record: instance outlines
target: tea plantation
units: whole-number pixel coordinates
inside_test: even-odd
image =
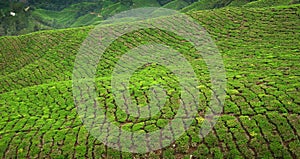
[[[167,91],[166,103],[159,113],[147,119],[132,117],[116,106],[115,100],[111,92],[112,87],[110,82],[112,71],[120,56],[129,50],[139,45],[151,42],[165,44],[179,51],[191,63],[200,82],[198,88],[200,93],[199,110],[192,124],[182,136],[169,146],[162,149],[143,154],[124,152],[110,148],[99,141],[88,132],[78,116],[72,90],[72,76],[75,58],[82,43],[94,26],[60,30],[44,31],[13,37],[0,37],[0,140],[0,158],[188,158],[300,158],[300,9],[300,5],[291,5],[267,8],[226,8],[211,10],[191,12],[187,13],[207,30],[216,44],[223,58],[226,71],[227,82],[225,106],[216,124],[210,133],[202,138],[199,132],[204,116],[205,107],[209,105],[211,93],[209,72],[203,59],[197,53],[193,45],[177,35],[157,29],[143,29],[122,36],[113,42],[106,50],[98,64],[96,81],[99,105],[116,125],[125,130],[143,133],[154,131],[164,127],[176,114],[181,96],[176,77],[167,69],[157,64],[150,64],[139,69],[130,79],[130,89],[132,100],[140,106],[146,105],[148,99],[147,91],[154,83],[159,83],[164,86]]]

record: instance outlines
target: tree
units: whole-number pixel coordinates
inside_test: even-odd
[[[0,36],[4,36],[6,33],[5,34],[5,30],[1,25],[0,28]]]
[[[33,31],[39,31],[40,29],[38,25],[36,24],[33,29],[35,30]]]
[[[198,1],[199,0],[183,0],[185,1],[190,4],[191,4]]]
[[[12,2],[11,1],[10,6],[11,11],[18,12],[19,12],[23,11],[24,5],[24,3],[20,2]]]
[[[134,3],[133,2],[132,0],[120,0],[121,4],[129,7],[130,6]]]
[[[173,0],[157,0],[160,5],[162,6],[172,1]]]
[[[299,4],[300,2],[300,0],[291,0],[290,4]]]

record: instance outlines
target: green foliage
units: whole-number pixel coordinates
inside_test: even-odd
[[[197,55],[192,45],[181,38],[171,33],[154,29],[139,30],[122,36],[114,41],[106,50],[98,66],[96,82],[99,105],[109,116],[109,120],[124,130],[141,133],[153,132],[166,126],[176,113],[179,107],[180,91],[178,81],[171,71],[162,66],[155,64],[146,65],[138,69],[131,78],[129,89],[133,101],[139,105],[145,107],[149,96],[149,87],[160,83],[166,91],[166,102],[159,113],[149,118],[132,117],[116,105],[114,97],[111,92],[111,73],[120,56],[134,46],[151,42],[164,44],[180,51],[193,67],[199,81],[200,100],[199,109],[191,126],[174,143],[169,143],[171,139],[166,137],[160,142],[165,142],[171,145],[160,150],[146,154],[137,154],[125,153],[107,147],[87,132],[78,115],[72,91],[72,74],[75,58],[79,49],[92,27],[86,27],[60,30],[44,31],[20,36],[0,38],[0,84],[0,158],[90,158],[94,156],[105,158],[161,158],[246,158],[299,158],[299,139],[300,127],[299,116],[300,112],[299,105],[299,50],[296,45],[299,41],[299,5],[268,8],[226,8],[207,11],[201,11],[187,14],[205,27],[215,41],[222,55],[227,72],[227,95],[223,113],[211,132],[204,137],[201,130],[205,117],[204,113],[209,103],[211,95],[209,73],[201,56]],[[37,9],[33,11],[49,18],[57,16],[56,11],[48,11]],[[63,8],[66,14],[59,18],[61,22],[68,23],[68,18],[61,18],[71,11]],[[121,6],[121,3],[116,2],[113,10]]]
[[[275,6],[288,5],[292,3],[297,3],[296,1],[288,0],[258,0],[256,1],[255,1],[245,5],[245,7],[266,7]]]
[[[181,11],[185,12],[199,10],[204,10],[218,8],[224,7],[229,5],[232,1],[233,0],[199,0],[201,1],[192,4],[182,9]]]
[[[189,3],[183,0],[176,0],[171,2],[170,2],[163,6],[165,8],[177,10],[179,10],[183,8],[188,6],[189,4]]]
[[[205,10],[218,8],[227,7],[264,7],[279,6],[283,6],[293,4],[299,4],[299,0],[201,0],[201,1],[194,3],[186,7],[181,10],[183,12],[193,11],[200,10]]]
[[[134,8],[145,7],[160,7],[165,4],[170,2],[163,2],[156,0],[108,0],[104,1],[100,0],[83,0],[57,1],[39,0],[41,1],[32,0],[28,0],[27,3],[17,2],[18,1],[2,2],[0,3],[1,7],[0,12],[0,35],[18,35],[36,31],[41,30],[74,27],[98,24],[103,20],[108,18],[120,12]],[[183,2],[176,4],[174,3],[169,6],[175,10],[176,8],[181,9]],[[17,14],[14,17],[10,15],[9,11],[13,11]]]

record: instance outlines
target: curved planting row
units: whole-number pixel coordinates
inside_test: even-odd
[[[159,150],[144,154],[126,153],[107,147],[90,134],[83,125],[77,113],[76,104],[83,101],[73,100],[72,87],[72,74],[75,57],[81,44],[91,28],[83,28],[60,31],[55,31],[32,34],[23,37],[5,38],[0,39],[0,44],[6,47],[3,55],[7,59],[13,58],[19,60],[13,61],[8,61],[0,78],[1,85],[0,90],[0,157],[5,158],[47,158],[51,157],[78,158],[213,158],[300,158],[300,93],[300,68],[299,64],[300,54],[298,46],[300,34],[299,29],[300,24],[299,13],[300,5],[288,7],[256,9],[239,9],[235,8],[196,12],[188,14],[201,23],[211,35],[215,41],[223,57],[228,81],[227,85],[225,106],[217,123],[211,132],[206,136],[202,136],[200,129],[204,120],[204,114],[210,102],[211,91],[209,73],[203,59],[191,44],[182,38],[172,33],[155,29],[145,29],[127,34],[115,40],[105,52],[98,65],[96,83],[97,101],[107,115],[107,119],[124,130],[143,133],[157,130],[162,128],[176,115],[181,98],[176,77],[167,68],[154,64],[146,65],[138,69],[130,79],[129,86],[132,101],[141,108],[146,106],[150,99],[149,88],[158,83],[166,89],[166,103],[157,114],[148,118],[137,118],[129,115],[116,104],[116,100],[112,94],[111,75],[120,57],[129,50],[141,44],[156,43],[164,44],[180,51],[193,67],[201,84],[197,88],[200,92],[198,113],[195,117],[191,125],[184,134],[169,146]],[[25,46],[27,39],[36,39],[38,45]],[[42,40],[47,40],[53,47],[41,47]],[[32,49],[27,52],[24,48],[34,48],[40,52],[31,54]],[[17,62],[24,67],[7,67]],[[22,54],[29,54],[33,57],[26,59]],[[9,45],[10,41],[15,41],[16,45]],[[17,52],[13,55],[14,47]],[[174,134],[173,130],[169,131]]]

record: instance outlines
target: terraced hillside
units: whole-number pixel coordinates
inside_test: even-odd
[[[196,2],[186,7],[181,10],[183,12],[193,11],[202,10],[212,9],[226,7],[254,7],[258,8],[265,7],[270,7],[287,5],[294,4],[298,4],[300,3],[299,0],[201,0],[198,2]]]
[[[130,87],[133,100],[139,105],[146,105],[148,98],[147,91],[154,83],[160,83],[166,88],[168,97],[165,105],[158,114],[148,119],[131,117],[115,105],[115,100],[112,95],[110,82],[112,70],[119,57],[128,50],[142,44],[152,42],[165,44],[181,52],[192,65],[201,84],[197,87],[200,92],[199,112],[195,118],[190,128],[178,139],[168,147],[145,154],[136,154],[119,151],[106,146],[89,134],[78,116],[72,94],[72,74],[75,57],[82,43],[87,36],[92,27],[87,27],[71,29],[39,32],[15,37],[0,37],[0,44],[1,52],[0,57],[0,115],[0,157],[5,158],[111,158],[218,158],[300,158],[300,49],[300,5],[294,5],[263,9],[253,8],[244,9],[230,8],[193,12],[188,14],[204,26],[211,35],[223,56],[227,77],[227,93],[224,109],[217,123],[211,132],[203,138],[199,137],[199,131],[204,118],[203,113],[210,100],[211,90],[209,80],[209,73],[202,58],[198,56],[192,45],[177,35],[165,31],[154,29],[145,29],[127,34],[115,40],[105,52],[97,70],[97,91],[99,95],[97,99],[109,117],[115,124],[123,129],[142,133],[154,131],[163,127],[173,118],[176,112],[180,98],[180,90],[176,90],[178,83],[175,76],[165,68],[156,64],[147,65],[136,72],[131,79]]]
[[[25,0],[21,1],[16,0],[12,1],[0,1],[0,36],[9,35],[21,35],[41,30],[60,29],[65,28],[95,25],[117,13],[135,8],[146,7],[163,7],[176,10],[181,9],[191,4],[195,0],[146,0],[89,0],[55,1],[41,0],[37,1],[31,0]],[[15,16],[9,15],[12,10],[16,14]]]

